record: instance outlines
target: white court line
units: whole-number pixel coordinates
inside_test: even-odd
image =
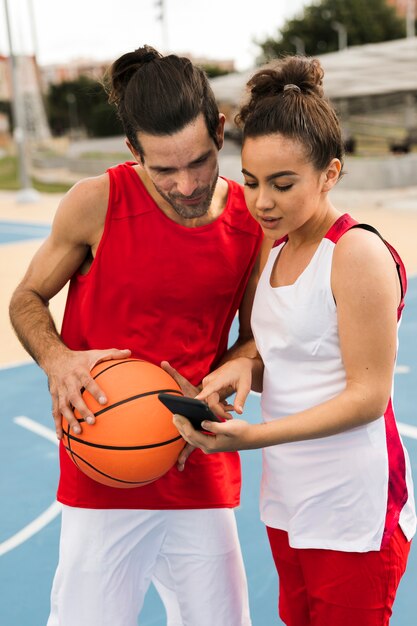
[[[47,225],[40,225],[38,226],[32,225],[28,227],[23,224],[10,224],[0,223],[0,234],[13,234],[23,236],[31,236],[35,235],[40,238],[45,236],[46,233],[50,231],[50,227]]]
[[[417,439],[417,427],[408,424],[397,422],[398,430],[401,435],[415,439]]]
[[[25,416],[18,416],[13,419],[14,422],[19,425],[51,441],[57,446],[59,442],[55,432],[51,429]]]
[[[62,507],[60,503],[54,502],[41,514],[26,526],[11,537],[0,544],[0,556],[1,556],[19,546],[41,530],[58,516],[61,512]],[[12,419],[15,423],[31,431],[38,435],[43,437],[57,445],[58,443],[55,432],[50,429],[27,417],[23,416],[19,416]]]
[[[61,513],[61,503],[55,502],[39,516],[14,535],[0,544],[0,556],[1,556],[19,546],[41,530]]]
[[[29,358],[25,361],[13,362],[5,364],[0,364],[0,370],[5,370],[12,369],[35,363],[34,362],[34,361]]]

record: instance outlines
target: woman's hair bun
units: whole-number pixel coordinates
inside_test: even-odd
[[[337,158],[343,164],[343,145],[340,126],[336,112],[324,94],[323,85],[324,72],[318,59],[295,55],[281,58],[257,71],[248,82],[248,98],[235,118],[235,122],[243,128],[243,143],[248,138],[253,138],[276,134],[301,142],[305,149],[307,157],[319,171],[323,170],[333,158]]]
[[[301,93],[314,94],[319,97],[323,97],[323,77],[324,73],[319,61],[317,59],[300,56],[292,56],[281,58],[276,64],[271,64],[267,67],[257,72],[248,83],[252,98],[256,99],[286,93],[290,93],[297,94]]]

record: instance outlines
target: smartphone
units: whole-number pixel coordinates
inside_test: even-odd
[[[219,422],[223,421],[217,417],[204,402],[197,399],[166,393],[158,393],[158,399],[174,414],[179,414],[185,416],[192,424],[196,430],[203,430],[200,423],[204,420]]]

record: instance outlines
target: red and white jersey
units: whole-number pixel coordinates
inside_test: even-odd
[[[332,436],[268,447],[263,450],[263,472],[261,490],[261,518],[266,525],[288,531],[291,546],[297,548],[315,548],[361,552],[380,549],[388,541],[398,523],[409,540],[415,532],[416,522],[412,480],[408,456],[397,429],[391,400],[384,415],[370,423]],[[302,411],[331,399],[344,390],[346,381],[339,340],[337,311],[331,287],[331,274],[333,253],[339,237],[356,223],[349,215],[343,215],[335,223],[320,243],[311,261],[294,284],[275,288],[270,285],[271,270],[286,240],[281,240],[272,250],[258,285],[252,315],[252,325],[258,349],[265,365],[262,400],[263,420],[269,422]],[[404,267],[396,252],[387,244],[401,273],[403,292],[406,287]]]

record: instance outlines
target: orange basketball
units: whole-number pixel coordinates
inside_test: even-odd
[[[94,425],[89,425],[74,411],[81,424],[82,433],[78,435],[69,430],[67,421],[63,417],[64,445],[69,455],[78,468],[91,478],[108,486],[126,488],[142,486],[161,477],[174,465],[185,443],[172,422],[172,414],[158,399],[158,392],[169,392],[183,395],[178,385],[170,375],[156,365],[136,359],[105,361],[94,367],[91,373],[106,395],[108,403],[101,406],[87,391],[83,391],[83,399],[94,414],[96,420]]]

